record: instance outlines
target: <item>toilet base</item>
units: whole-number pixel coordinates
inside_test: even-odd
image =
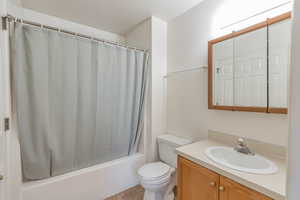
[[[148,191],[146,189],[143,200],[174,200],[174,193],[172,192],[168,194],[166,194],[162,192],[158,192]]]
[[[142,200],[174,200],[175,198],[175,196],[173,190],[175,186],[176,182],[176,178],[175,174],[171,174],[173,175],[170,178],[170,182],[159,190],[145,190],[144,199]]]

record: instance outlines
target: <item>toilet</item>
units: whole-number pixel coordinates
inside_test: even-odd
[[[191,143],[190,140],[171,135],[162,135],[157,137],[159,157],[161,161],[147,164],[143,166],[138,170],[138,174],[140,183],[145,190],[144,200],[174,200],[174,196],[173,189],[176,183],[175,173],[177,165],[177,156],[174,150],[178,147]]]

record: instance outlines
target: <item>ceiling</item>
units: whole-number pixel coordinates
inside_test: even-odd
[[[153,15],[167,21],[183,13],[203,0],[22,0],[23,7],[54,16],[58,17],[78,23],[83,24],[100,29],[120,34],[124,34],[137,24]]]

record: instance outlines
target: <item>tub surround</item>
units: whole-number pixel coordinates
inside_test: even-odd
[[[22,190],[23,200],[40,200],[42,196],[44,200],[80,200],[84,199],[95,200],[102,200],[112,196],[135,186],[139,183],[136,172],[145,162],[145,155],[138,153],[137,154],[90,167],[75,171],[62,175],[39,181],[28,182],[22,185]]]
[[[200,165],[209,169],[221,175],[229,178],[247,187],[270,197],[275,200],[286,200],[286,163],[284,158],[277,155],[264,154],[264,156],[275,163],[278,167],[278,172],[274,174],[268,175],[261,175],[246,173],[227,168],[218,164],[211,160],[206,156],[205,151],[208,147],[217,146],[231,146],[227,136],[222,135],[221,137],[216,137],[216,134],[210,134],[208,139],[184,146],[176,149],[177,154]],[[260,155],[261,148],[258,148],[259,152],[254,147],[254,152],[258,152]],[[274,152],[280,152],[283,150],[279,148]],[[228,140],[221,141],[224,136]],[[270,145],[271,149],[277,148]],[[256,144],[256,147],[260,147],[260,144]],[[253,143],[253,139],[250,143],[254,146]]]

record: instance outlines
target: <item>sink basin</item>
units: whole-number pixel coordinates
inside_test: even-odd
[[[212,160],[217,163],[230,168],[236,170],[249,173],[258,174],[272,174],[277,172],[278,170],[277,166],[271,161],[259,155],[248,155],[240,153],[234,150],[233,148],[220,146],[213,146],[215,147],[210,147],[206,149],[206,155]]]

